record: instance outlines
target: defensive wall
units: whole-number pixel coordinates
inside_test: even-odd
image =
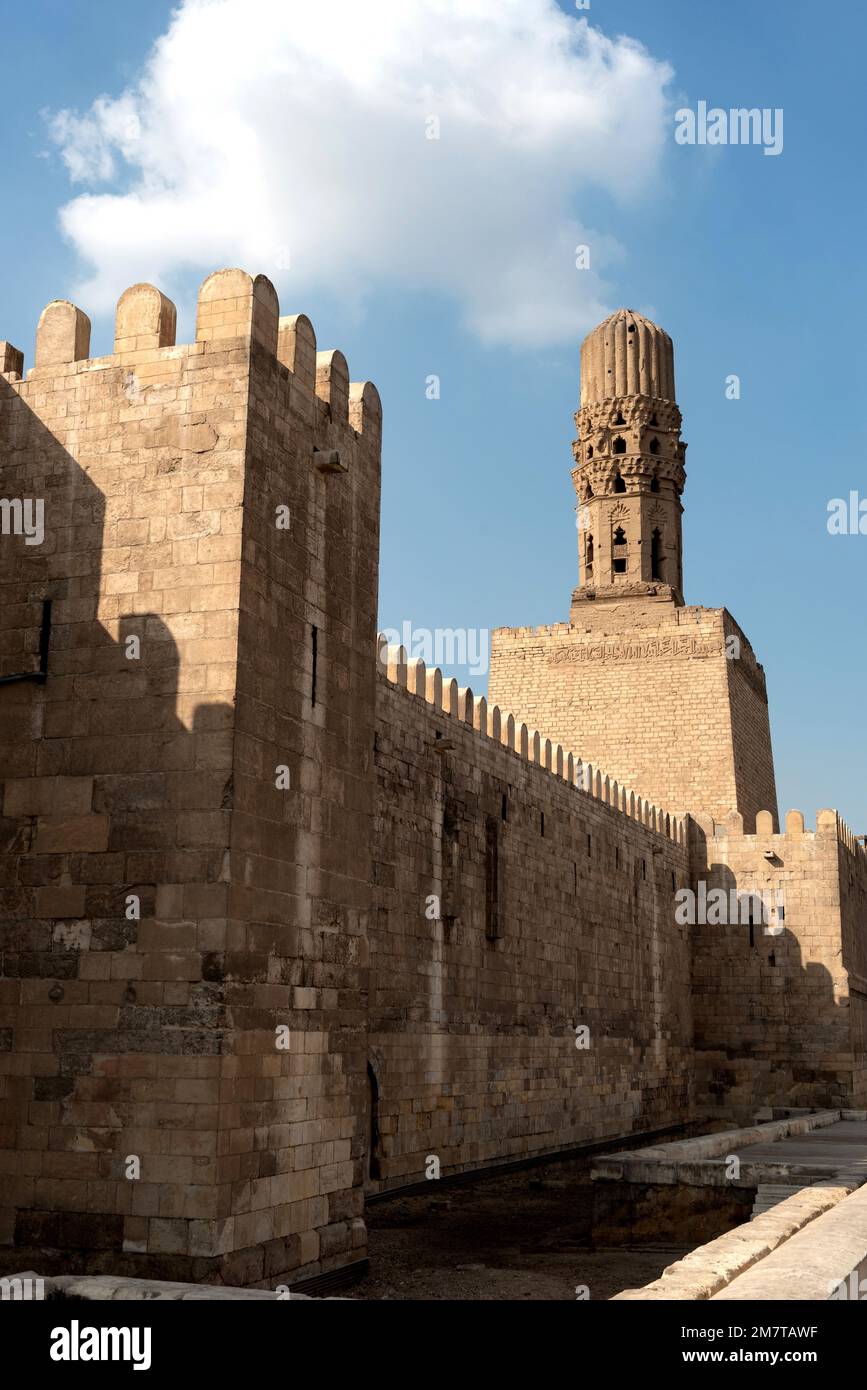
[[[320,352],[306,317],[281,318],[271,283],[230,269],[208,277],[199,295],[195,343],[174,345],[175,308],[154,286],[135,285],[118,302],[114,353],[90,359],[88,318],[66,300],[50,304],[38,323],[35,366],[24,379],[22,353],[0,346],[0,450],[5,498],[44,500],[45,541],[4,534],[0,551],[0,756],[3,776],[0,1022],[2,1131],[0,1241],[50,1267],[249,1284],[346,1264],[365,1255],[361,1175],[365,1143],[366,991],[379,505],[380,405],[370,383],[352,383],[340,351]]]
[[[697,1085],[704,1116],[747,1121],[760,1107],[863,1107],[867,1098],[865,1034],[867,1027],[867,852],[835,810],[819,810],[815,830],[806,829],[802,812],[789,811],[783,833],[775,834],[770,812],[760,812],[753,833],[745,833],[743,818],[734,813],[721,823],[700,815],[691,822],[692,878],[726,894],[763,894],[775,904],[770,921],[762,922],[757,914],[728,912],[722,922],[711,912],[694,926],[693,987]]]
[[[465,689],[390,648],[377,693],[374,916],[371,925],[370,1049],[376,1110],[373,1178],[386,1185],[423,1178],[428,1154],[451,1172],[685,1122],[691,1115],[690,932],[673,921],[673,892],[689,882],[685,825]]]

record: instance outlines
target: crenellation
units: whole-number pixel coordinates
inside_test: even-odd
[[[349,422],[349,401],[350,381],[348,365],[342,352],[336,349],[317,353],[316,362],[315,393],[329,408],[331,421],[338,426]]]
[[[177,312],[174,304],[153,285],[141,283],[128,288],[119,298],[116,311],[114,352],[118,354],[146,352],[175,346]]]
[[[6,376],[11,380],[19,380],[23,374],[24,366],[24,353],[6,341],[0,341],[0,375]]]
[[[425,663],[421,658],[412,658],[407,661],[407,689],[413,693],[425,698],[427,675]]]
[[[438,711],[442,711],[444,707],[443,702],[443,687],[442,674],[439,668],[426,671],[424,694],[426,701],[431,704]]]
[[[459,686],[454,678],[444,680],[440,668],[427,668],[420,658],[408,660],[403,646],[390,646],[382,633],[377,636],[375,650],[377,670],[393,685],[421,698],[435,709],[467,725],[482,737],[490,736],[492,740],[518,753],[520,757],[580,791],[585,775],[589,783],[590,794],[624,816],[634,816],[643,803],[611,779],[576,756],[522,724],[517,725],[513,715],[488,704],[485,697],[475,697],[469,688]],[[668,838],[677,840],[677,819],[645,803],[644,810],[637,813],[642,823]]]
[[[62,366],[86,360],[89,354],[91,327],[90,318],[68,300],[54,300],[44,309],[37,323],[34,366],[31,374],[53,370]]]
[[[487,703],[485,696],[475,696],[472,717],[472,723],[474,728],[483,737],[489,737],[489,729]]]
[[[474,725],[474,699],[472,689],[458,686],[456,706],[453,706],[452,711],[458,719],[472,726]]]
[[[255,278],[239,269],[226,269],[215,272],[204,281],[199,291],[196,325],[196,339],[198,343],[217,342],[241,338],[257,343],[277,358],[279,327],[279,305],[274,287],[266,277],[260,275]]]
[[[309,318],[303,314],[278,318],[278,339],[277,358],[292,374],[296,384],[315,395],[317,352],[315,331]]]
[[[382,423],[382,409],[379,393],[371,381],[350,383],[348,411],[349,423],[357,433],[369,439],[374,447],[378,447],[381,441]]]

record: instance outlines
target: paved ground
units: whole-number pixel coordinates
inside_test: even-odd
[[[786,1138],[771,1143],[753,1144],[734,1150],[743,1164],[766,1163],[806,1166],[819,1177],[841,1172],[858,1173],[867,1178],[867,1121],[842,1120],[827,1126],[817,1128],[808,1134]]]

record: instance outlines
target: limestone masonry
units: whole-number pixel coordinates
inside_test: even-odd
[[[670,338],[642,316],[621,309],[583,344],[575,465],[581,574],[567,623],[495,634],[489,702],[376,640],[381,410],[373,385],[352,382],[340,351],[320,352],[306,316],[282,317],[270,282],[225,269],[201,286],[195,343],[175,346],[175,308],[154,286],[136,285],[120,298],[113,355],[89,359],[90,322],[73,304],[55,300],[40,317],[32,371],[16,348],[0,341],[0,778],[0,1249],[3,1267],[276,1288],[365,1260],[365,1193],[709,1119],[748,1122],[761,1106],[836,1107],[867,1104],[867,854],[834,811],[820,810],[814,831],[793,811],[779,827],[764,675],[744,634],[726,611],[685,607],[680,540],[684,462]],[[684,917],[679,903],[719,889],[735,914]],[[45,507],[42,544],[22,526],[37,501]],[[737,906],[763,893],[775,904],[769,920]]]
[[[558,741],[680,813],[701,807],[721,818],[734,808],[751,824],[759,810],[770,810],[776,822],[777,806],[764,675],[744,634],[726,611],[684,607],[681,522],[686,446],[680,437],[681,415],[675,400],[673,349],[669,335],[639,315],[621,309],[590,333],[581,349],[581,406],[575,417],[578,435],[573,447],[581,580],[572,597],[570,623],[542,629],[500,629],[493,636],[489,697]]]

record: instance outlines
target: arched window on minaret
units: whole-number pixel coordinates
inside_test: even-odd
[[[591,499],[594,496],[592,487],[588,481],[585,490],[584,495],[584,499],[587,500]]]
[[[621,411],[618,411],[614,422],[616,426],[621,426],[625,424],[625,420],[623,416]]]
[[[593,446],[589,445],[587,449],[587,455],[588,459],[593,457],[594,451]]]
[[[660,450],[659,439],[654,437],[651,441],[649,447],[649,451],[651,455],[658,455]]]
[[[594,549],[593,535],[588,533],[585,543],[585,580],[589,581],[593,575]]]
[[[612,452],[616,455],[621,455],[626,453],[626,441],[622,436],[618,436],[613,440]]]
[[[659,479],[657,474],[654,474],[651,481],[650,490],[653,493],[659,493],[660,491]]]
[[[618,472],[615,477],[613,485],[613,493],[626,493],[627,490],[625,482],[619,472]]]
[[[619,527],[614,531],[612,548],[613,560],[613,573],[618,574],[625,574],[627,570],[627,540],[623,528]]]
[[[652,533],[651,544],[651,576],[653,580],[663,580],[662,536],[659,529],[655,528]]]

